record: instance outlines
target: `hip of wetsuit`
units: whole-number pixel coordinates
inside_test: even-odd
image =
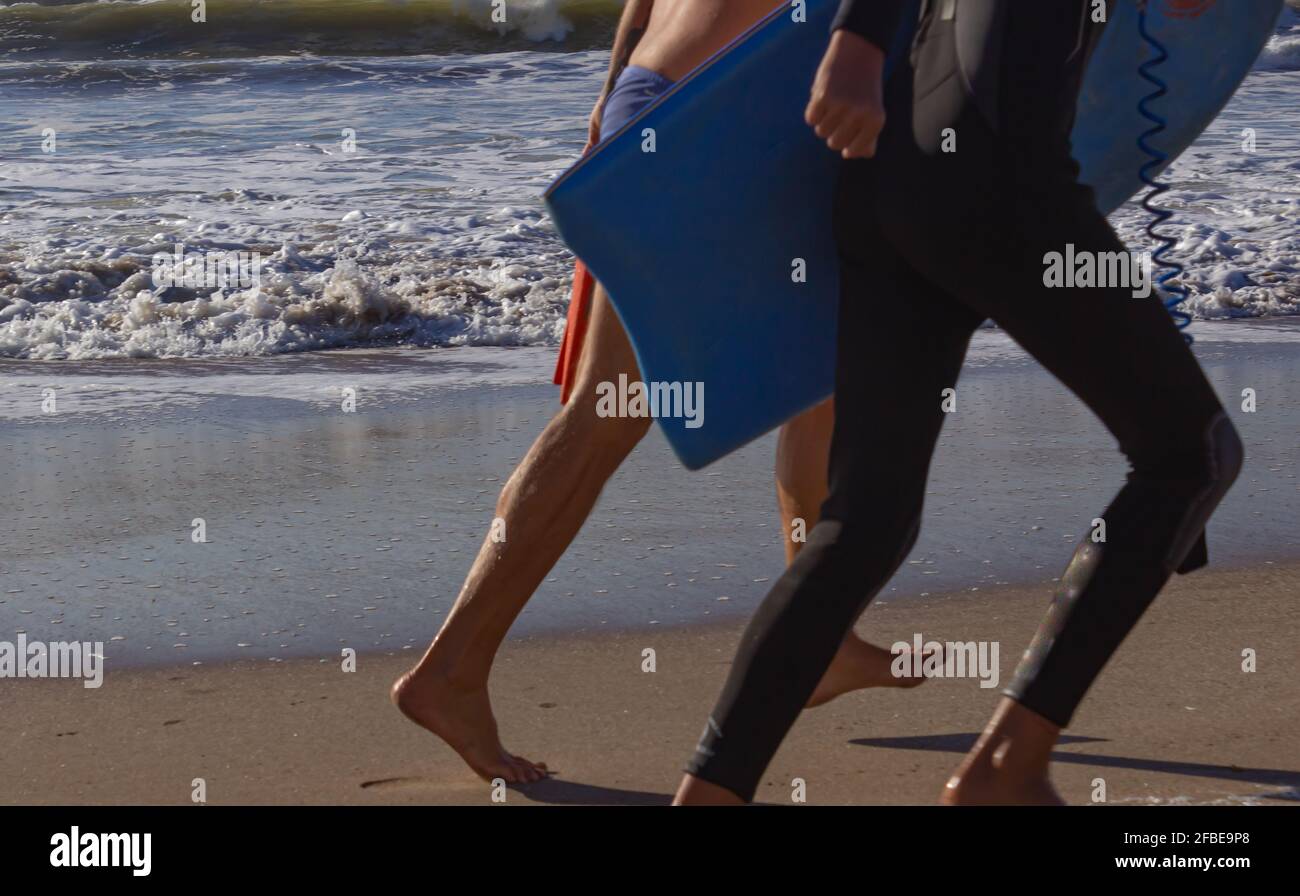
[[[909,135],[897,133],[906,125],[911,134],[908,148],[930,155],[943,151],[959,156],[970,144],[955,153],[943,148],[947,129],[979,141],[997,140],[997,157],[1015,160],[1003,167],[1010,171],[1059,167],[1069,155],[1069,140],[1075,119],[1077,100],[1088,62],[1105,26],[1109,6],[1084,0],[925,0],[910,55],[910,66],[901,67],[886,91],[887,119],[885,138],[897,143]],[[989,163],[988,156],[971,158],[971,167]]]
[[[1095,208],[1092,190],[1079,182],[1079,167],[1072,157],[1070,139],[1080,87],[1105,21],[1093,21],[1093,0],[929,0],[924,5],[910,53],[910,64],[899,66],[885,86],[886,121],[875,159],[844,164],[836,197],[836,232],[850,241],[868,213],[891,232],[912,231],[911,240],[953,246],[973,253],[1004,252],[1022,241],[1025,221],[1054,220],[1053,207]]]

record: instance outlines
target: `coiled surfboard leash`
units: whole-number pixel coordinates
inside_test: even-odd
[[[1150,188],[1141,201],[1142,206],[1153,218],[1146,227],[1146,234],[1159,246],[1152,254],[1152,262],[1164,271],[1157,279],[1158,288],[1162,291],[1164,306],[1176,322],[1187,344],[1192,344],[1193,338],[1185,331],[1192,321],[1191,315],[1179,306],[1189,298],[1189,290],[1183,285],[1170,283],[1186,271],[1183,265],[1164,257],[1176,245],[1177,240],[1158,231],[1158,227],[1173,217],[1174,212],[1153,203],[1156,198],[1170,189],[1169,183],[1155,179],[1155,171],[1168,161],[1168,155],[1154,146],[1148,141],[1166,130],[1167,120],[1151,109],[1151,103],[1168,95],[1168,84],[1154,73],[1154,69],[1169,59],[1167,48],[1150,32],[1147,23],[1148,0],[1137,0],[1139,34],[1155,54],[1138,67],[1139,75],[1155,89],[1140,100],[1137,107],[1140,114],[1154,125],[1137,139],[1137,145],[1150,159],[1140,167],[1139,175],[1143,183]]]

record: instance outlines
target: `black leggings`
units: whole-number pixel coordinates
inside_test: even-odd
[[[996,122],[971,98],[957,69],[951,23],[924,21],[911,66],[892,79],[887,89],[888,122],[875,161],[846,164],[837,196],[836,223],[842,270],[835,427],[829,470],[829,496],[803,550],[770,592],[744,633],[730,676],[687,771],[747,799],[858,616],[906,558],[918,534],[929,464],[944,419],[942,390],[955,388],[973,330],[990,317],[1100,417],[1132,464],[1126,483],[1104,513],[1105,542],[1086,536],[1072,558],[1046,618],[1005,693],[1058,726],[1066,726],[1090,685],[1172,573],[1205,564],[1204,524],[1240,470],[1242,445],[1200,368],[1156,295],[1135,299],[1130,288],[1045,288],[1045,252],[1125,252],[1069,157],[1069,131],[1086,57],[1089,0],[1023,2],[1006,21]],[[957,152],[944,152],[944,136],[955,136]]]

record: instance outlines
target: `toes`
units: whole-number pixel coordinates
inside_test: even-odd
[[[531,783],[536,780],[536,774],[534,769],[525,761],[511,755],[507,754],[508,761],[516,776],[516,783]]]
[[[499,779],[503,781],[508,785],[520,783],[520,776],[518,770],[513,766],[507,764],[492,770],[484,771],[478,771],[479,776],[490,784]]]
[[[498,779],[502,780],[508,785],[523,783],[525,779],[524,770],[512,761],[512,757],[504,753],[496,761],[483,763],[472,763],[471,767],[479,777],[490,784]]]
[[[511,754],[503,750],[496,761],[488,764],[473,766],[476,773],[483,779],[489,782],[499,778],[503,780],[509,785],[515,785],[533,783],[549,776],[549,771],[544,763],[534,763],[522,757]]]
[[[521,756],[511,754],[511,758],[515,761],[527,767],[537,770],[544,776],[549,775],[549,769],[545,762],[535,762],[527,759]]]

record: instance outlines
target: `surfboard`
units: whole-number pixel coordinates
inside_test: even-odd
[[[832,196],[839,160],[805,125],[803,111],[838,0],[807,0],[806,4],[783,5],[677,84],[556,180],[543,196],[560,236],[605,287],[630,336],[645,383],[702,385],[703,414],[686,417],[671,407],[658,407],[657,419],[679,460],[691,470],[704,467],[829,396],[833,390],[838,277],[831,223]],[[1154,106],[1170,124],[1153,142],[1173,160],[1202,133],[1235,92],[1277,24],[1284,0],[1151,0],[1147,25],[1171,56],[1157,71],[1170,92]],[[1137,172],[1148,159],[1135,142],[1151,125],[1137,112],[1138,100],[1153,90],[1137,71],[1150,54],[1137,29],[1137,0],[1118,0],[1092,60],[1079,101],[1073,151],[1102,211],[1109,214],[1143,187]],[[807,282],[792,278],[792,259],[803,259]],[[890,55],[893,60],[906,50],[911,34],[903,32]]]

